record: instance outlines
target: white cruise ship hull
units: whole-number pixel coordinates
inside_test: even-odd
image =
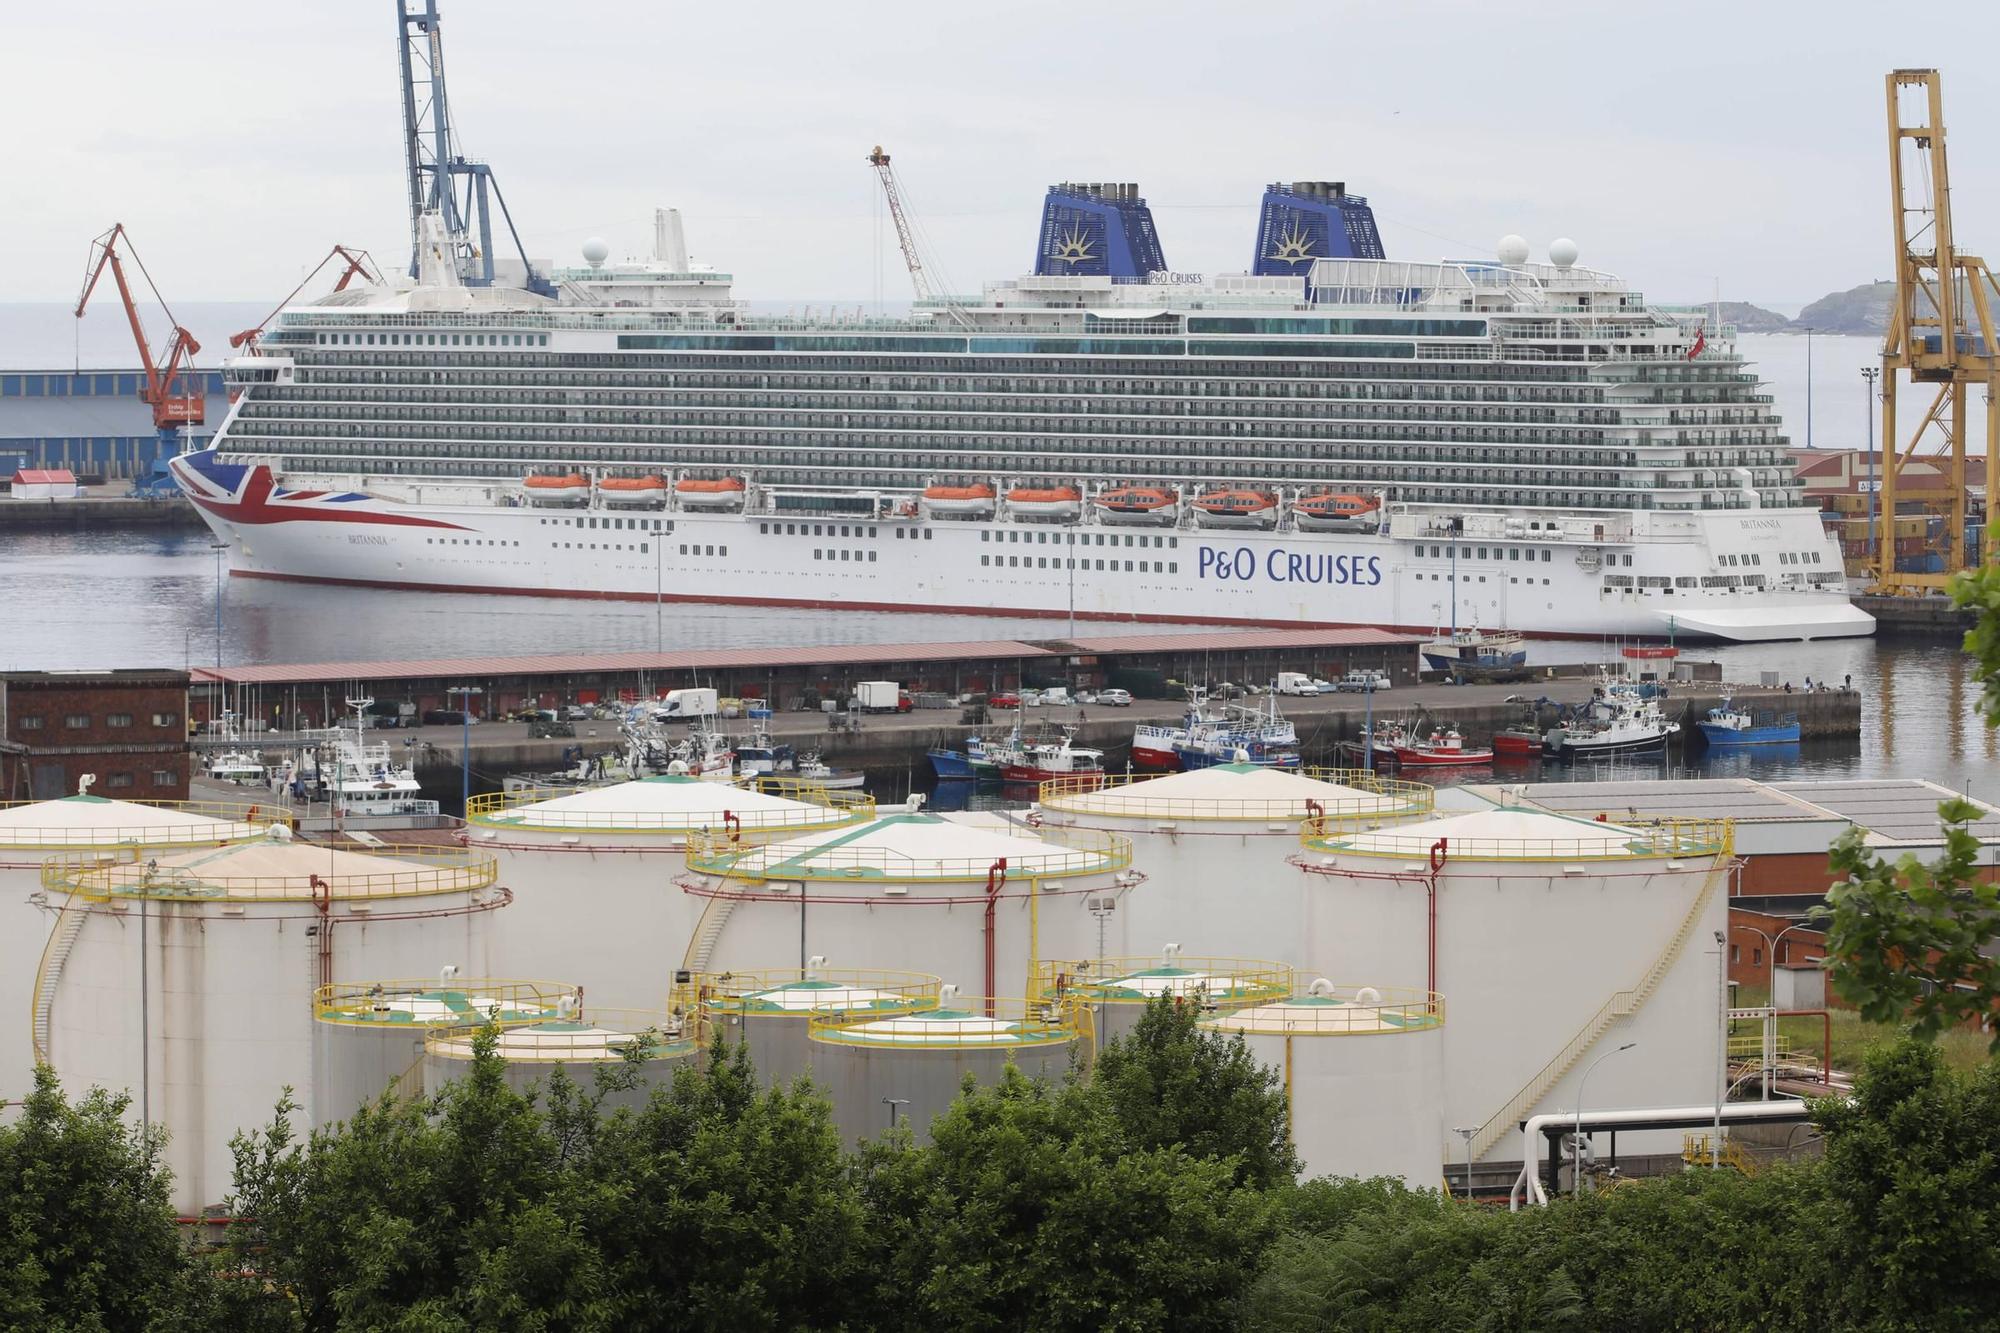
[[[1719,554],[1764,550],[1778,569],[1777,551],[1820,549],[1825,541],[1816,514],[1806,510],[1702,514],[1692,535],[1581,546],[1500,536],[1477,544],[1461,536],[1455,558],[1420,526],[1362,534],[1020,523],[991,519],[828,520],[759,512],[634,514],[613,509],[552,510],[505,503],[505,491],[475,485],[329,477],[273,479],[265,467],[220,462],[211,451],[174,460],[174,473],[217,536],[231,544],[231,571],[239,576],[452,592],[807,607],[1253,626],[1372,626],[1425,633],[1454,618],[1544,636],[1699,636],[1748,641],[1867,635],[1874,623],[1839,591],[1803,586],[1703,588]]]

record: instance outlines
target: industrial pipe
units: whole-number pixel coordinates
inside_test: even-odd
[[[1439,838],[1431,847],[1429,855],[1430,873],[1426,881],[1428,918],[1427,927],[1427,1007],[1435,1007],[1438,991],[1437,958],[1438,918],[1437,909],[1437,880],[1448,859],[1448,838]]]
[[[1780,1018],[1794,1016],[1819,1016],[1823,1023],[1823,1044],[1821,1081],[1823,1085],[1831,1087],[1831,1027],[1830,1010],[1823,1008],[1817,1009],[1800,1009],[1776,1010],[1775,1015]]]
[[[1007,858],[995,859],[989,869],[987,876],[984,916],[985,990],[988,1017],[994,1017],[994,997],[996,990],[996,906],[1000,890],[1006,882]]]
[[[1716,1119],[1726,1122],[1784,1121],[1809,1119],[1812,1111],[1802,1099],[1781,1100],[1724,1104],[1719,1115],[1713,1105],[1611,1111],[1581,1116],[1580,1123],[1584,1128],[1621,1127],[1657,1128],[1698,1127]],[[1574,1111],[1535,1114],[1522,1122],[1522,1170],[1510,1192],[1510,1211],[1519,1211],[1525,1195],[1527,1203],[1545,1205],[1549,1199],[1533,1169],[1540,1157],[1535,1138],[1549,1127],[1563,1129],[1579,1125],[1579,1117]]]

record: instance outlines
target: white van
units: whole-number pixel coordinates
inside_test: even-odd
[[[1305,673],[1297,672],[1278,672],[1275,687],[1277,694],[1299,696],[1315,695],[1319,692],[1311,677]]]

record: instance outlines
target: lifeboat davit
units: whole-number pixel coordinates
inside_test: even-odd
[[[1081,494],[1078,488],[1067,486],[1037,488],[1024,486],[1011,488],[1006,497],[1009,510],[1017,516],[1068,519],[1077,517],[1081,511]]]
[[[718,478],[682,478],[675,483],[675,492],[683,508],[721,510],[742,508],[747,487],[740,477]]]
[[[995,511],[995,490],[984,482],[968,485],[932,484],[923,491],[923,505],[932,514],[974,516],[989,516]]]
[[[530,503],[538,505],[586,504],[590,497],[590,483],[580,472],[560,475],[527,475],[521,483]]]
[[[1222,489],[1201,494],[1192,502],[1203,524],[1210,526],[1267,528],[1275,525],[1278,512],[1278,498],[1270,493],[1244,489]]]
[[[665,481],[656,476],[642,477],[607,477],[600,480],[599,489],[603,503],[608,507],[664,507],[667,496]]]
[[[1308,531],[1374,531],[1379,522],[1380,500],[1373,496],[1321,491],[1302,497],[1293,506],[1295,522],[1300,529]]]
[[[1178,501],[1175,492],[1166,488],[1139,486],[1123,486],[1100,492],[1093,500],[1104,522],[1119,523],[1171,524],[1178,518]]]

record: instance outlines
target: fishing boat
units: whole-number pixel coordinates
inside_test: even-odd
[[[273,789],[307,802],[328,801],[342,816],[399,816],[439,814],[439,802],[422,798],[422,789],[407,753],[399,762],[386,742],[368,742],[365,711],[374,700],[365,697],[346,699],[353,723],[310,733],[311,742],[271,776]]]
[[[629,779],[631,775],[623,757],[613,752],[585,757],[582,745],[565,747],[566,766],[558,771],[513,774],[502,778],[504,792],[579,790]]]
[[[1496,731],[1492,739],[1492,746],[1496,759],[1514,759],[1538,757],[1544,752],[1544,732],[1539,719],[1539,703],[1524,702],[1521,706],[1521,714],[1513,723]]]
[[[1735,707],[1727,695],[1719,706],[1708,711],[1706,718],[1695,724],[1708,746],[1721,748],[1762,745],[1795,744],[1801,739],[1801,727],[1796,714],[1776,715],[1766,711],[1759,717],[1748,709]]]
[[[627,743],[626,765],[634,777],[670,775],[692,776],[711,781],[728,782],[736,777],[734,752],[727,738],[718,733],[699,726],[684,738],[672,737],[661,724],[651,720],[635,709],[620,729]]]
[[[1277,497],[1272,493],[1248,489],[1231,488],[1203,492],[1192,503],[1202,526],[1246,528],[1268,528],[1275,525],[1279,513]]]
[[[956,750],[946,747],[931,747],[928,756],[935,774],[940,780],[998,780],[1001,775],[999,763],[988,753],[985,738],[976,734],[967,737],[964,750]]]
[[[1669,737],[1679,731],[1679,725],[1665,717],[1656,698],[1636,698],[1631,693],[1606,691],[1582,716],[1548,733],[1544,740],[1544,751],[1566,759],[1658,752],[1664,750]]]
[[[798,759],[795,747],[789,744],[775,743],[764,729],[759,726],[748,737],[731,743],[735,754],[737,775],[746,777],[791,776],[798,771]]]
[[[994,757],[1000,763],[1002,781],[1011,783],[1040,782],[1058,778],[1087,778],[1093,775],[1101,779],[1103,774],[1103,751],[1073,745],[1075,728],[1063,727],[1059,739],[1025,740],[1017,733],[994,748]]]
[[[1221,717],[1192,724],[1173,747],[1180,771],[1187,771],[1227,764],[1247,763],[1259,767],[1295,769],[1301,766],[1298,738],[1294,725],[1279,714],[1276,694],[1266,695],[1263,707],[1224,704]]]
[[[1434,637],[1420,646],[1420,653],[1429,669],[1457,674],[1492,674],[1516,671],[1525,666],[1527,653],[1524,636],[1517,632],[1504,630],[1486,631],[1476,625],[1434,633]]]
[[[1374,768],[1391,767],[1398,763],[1398,747],[1408,744],[1413,730],[1411,725],[1399,719],[1381,718],[1374,721],[1372,729],[1364,725],[1357,740],[1341,742],[1338,747],[1342,755],[1357,763]]]
[[[1494,757],[1493,748],[1467,747],[1460,732],[1453,728],[1442,732],[1433,730],[1421,739],[1410,737],[1392,747],[1398,764],[1407,767],[1427,766],[1433,767],[1490,765]]]
[[[798,759],[797,776],[802,780],[828,790],[849,790],[863,787],[866,775],[862,770],[838,768],[827,764],[818,752],[810,751],[800,755]]]
[[[1173,524],[1178,518],[1178,498],[1173,490],[1160,487],[1138,486],[1119,486],[1100,492],[1092,502],[1102,522],[1117,524]]]
[[[1300,530],[1311,532],[1371,532],[1376,530],[1380,519],[1381,500],[1372,496],[1324,491],[1304,495],[1293,504],[1294,522]]]

